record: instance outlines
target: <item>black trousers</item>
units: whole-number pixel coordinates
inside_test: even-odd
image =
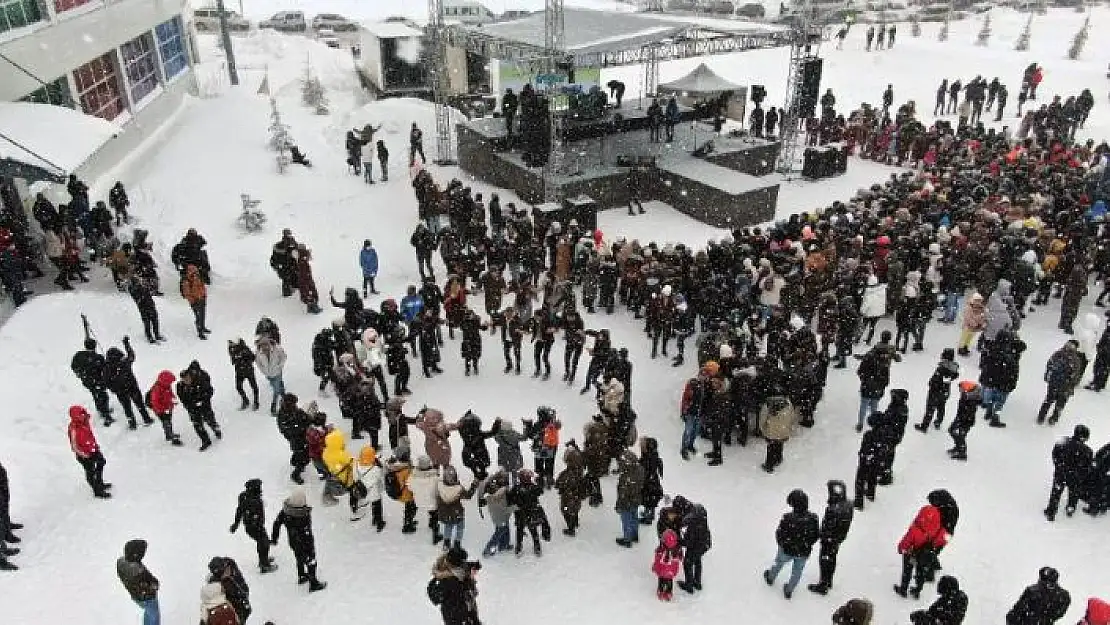
[[[196,327],[198,333],[202,333],[206,328],[206,299],[201,299],[196,302],[190,303],[190,307],[193,313]]]
[[[77,460],[84,470],[86,480],[96,495],[104,491],[103,471],[106,464],[106,460],[101,452],[97,451],[87,457],[76,456]]]
[[[372,368],[369,372],[369,375],[377,381],[382,396],[382,400],[385,401],[389,399],[389,394],[388,387],[386,383],[383,369],[380,365]]]
[[[1045,398],[1041,404],[1038,416],[1038,421],[1042,420],[1047,416],[1050,409],[1052,409],[1051,419],[1058,420],[1063,410],[1066,405],[1070,395],[1062,390],[1054,388],[1050,386],[1047,391]]]
[[[1066,509],[1074,511],[1078,504],[1079,500],[1079,496],[1076,490],[1067,486],[1066,482],[1058,476],[1054,476],[1051,488],[1049,500],[1046,512],[1055,517],[1064,489],[1067,488],[1068,494],[1066,504]]]
[[[394,377],[394,394],[399,395],[408,390],[408,382],[410,378],[411,371],[407,361],[403,361],[397,369],[397,373]]]
[[[377,293],[375,285],[375,277],[367,276],[364,275],[363,284],[363,289],[364,293],[368,291],[373,293]]]
[[[259,390],[255,374],[252,369],[248,375],[236,370],[235,379],[235,386],[236,390],[244,402],[248,402],[248,398],[243,388],[243,383],[247,381],[252,391],[253,403],[258,405]]]
[[[418,269],[421,279],[434,274],[434,271],[432,267],[432,258],[431,254],[421,254],[417,253]]]
[[[521,342],[502,342],[503,352],[506,364],[506,370],[514,367],[513,357],[515,357],[515,368],[518,372],[520,369],[521,357]]]
[[[541,359],[544,366],[545,372],[549,375],[551,370],[550,361],[550,354],[553,342],[545,340],[541,340],[534,343],[533,347],[535,370],[538,374],[540,371]]]
[[[702,583],[702,560],[704,552],[692,550],[687,550],[685,558],[683,562],[684,576],[684,580],[686,584],[692,584],[695,588],[700,588]]]
[[[93,398],[95,408],[99,416],[106,421],[109,419],[110,409],[110,399],[106,388],[101,386],[86,386]]]
[[[149,308],[139,308],[141,318],[144,328],[144,332],[148,341],[152,341],[161,336],[160,332],[159,319],[156,308],[153,307]]]
[[[657,592],[662,593],[673,593],[673,579],[658,578],[657,588]]]
[[[269,552],[270,548],[270,542],[265,530],[262,526],[246,526],[245,529],[248,536],[255,541],[259,566],[261,567],[269,564],[270,560]]]
[[[820,584],[831,588],[836,568],[839,548],[841,543],[833,540],[821,540],[819,554]]]
[[[921,424],[926,429],[932,422],[937,428],[943,423],[945,412],[946,398],[928,396],[927,400],[924,417]]]
[[[783,460],[783,453],[784,441],[767,440],[767,444],[765,465],[771,468],[775,468],[781,464]]]
[[[879,474],[879,469],[876,465],[862,462],[859,462],[855,478],[855,501],[858,507],[862,506],[864,497],[874,500]]]
[[[1110,354],[1104,354],[1102,352],[1097,353],[1094,361],[1092,386],[1097,390],[1102,390],[1106,385],[1108,377],[1110,377]]]
[[[565,346],[564,357],[564,369],[568,381],[575,378],[578,365],[583,349],[582,344],[572,344],[568,342]]]
[[[122,407],[126,418],[131,425],[135,425],[134,408],[137,408],[145,424],[153,422],[144,403],[141,391],[136,387],[132,387],[123,391],[114,393]]]
[[[931,558],[932,555],[923,550],[915,554],[903,554],[902,559],[902,572],[900,584],[900,588],[904,590],[908,588],[912,576],[916,590],[920,591],[929,575],[929,566],[927,563]]]
[[[202,443],[206,445],[212,443],[206,428],[211,429],[218,439],[221,435],[219,426],[211,409],[199,411],[194,413],[189,413],[189,417],[195,432]]]

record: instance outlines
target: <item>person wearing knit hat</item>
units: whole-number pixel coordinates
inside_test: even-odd
[[[702,373],[707,377],[715,377],[719,374],[720,368],[719,363],[715,361],[707,361],[702,367]]]
[[[832,618],[832,622],[836,625],[871,625],[873,613],[873,606],[871,602],[865,599],[851,599],[833,613]]]
[[[307,504],[307,497],[304,489],[297,487],[284,501],[282,509],[275,520],[271,534],[271,544],[277,544],[282,526],[287,527],[287,541],[295,557],[298,576],[298,584],[309,583],[309,592],[315,592],[324,589],[327,584],[319,581],[316,575],[317,566],[313,531],[311,521],[311,508]]]
[[[234,534],[242,522],[248,536],[255,541],[260,573],[269,573],[277,568],[273,560],[269,555],[270,543],[265,527],[265,508],[262,496],[262,481],[256,477],[245,481],[244,490],[239,496],[234,521],[230,528],[230,533]]]

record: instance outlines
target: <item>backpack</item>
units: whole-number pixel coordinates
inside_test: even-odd
[[[546,425],[542,433],[542,444],[544,448],[553,449],[557,449],[559,445],[559,427],[553,422]]]
[[[401,496],[403,491],[403,486],[396,472],[391,470],[384,475],[384,489],[387,496],[394,500],[398,500]]]
[[[427,586],[427,594],[430,602],[434,605],[438,605],[442,604],[444,597],[444,592],[440,580],[433,577],[429,582]]]
[[[220,605],[206,610],[206,625],[241,625],[237,614],[229,603],[224,603]]]

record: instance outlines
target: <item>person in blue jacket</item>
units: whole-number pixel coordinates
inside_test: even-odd
[[[400,306],[400,311],[406,323],[412,323],[422,312],[424,308],[424,303],[423,299],[418,293],[415,285],[408,285],[407,294],[402,298]]]
[[[363,275],[363,296],[365,299],[368,295],[368,286],[370,293],[376,294],[380,293],[375,289],[375,281],[378,271],[378,256],[377,252],[373,247],[371,240],[365,240],[359,256],[359,260]]]

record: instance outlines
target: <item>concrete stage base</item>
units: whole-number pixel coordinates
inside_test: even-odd
[[[568,143],[566,154],[553,180],[563,197],[591,196],[600,208],[627,206],[629,195],[629,163],[642,162],[637,179],[641,199],[662,201],[695,218],[716,227],[733,228],[766,222],[774,218],[778,195],[778,184],[758,178],[773,171],[780,147],[779,143],[753,138],[734,138],[716,135],[707,123],[685,122],[676,126],[674,142],[650,143],[648,130],[636,130]],[[536,204],[544,201],[542,169],[525,167],[519,151],[503,151],[507,142],[503,119],[488,118],[457,125],[459,166],[491,185],[514,190],[525,201]],[[692,156],[691,151],[712,138],[715,151],[702,158]]]

